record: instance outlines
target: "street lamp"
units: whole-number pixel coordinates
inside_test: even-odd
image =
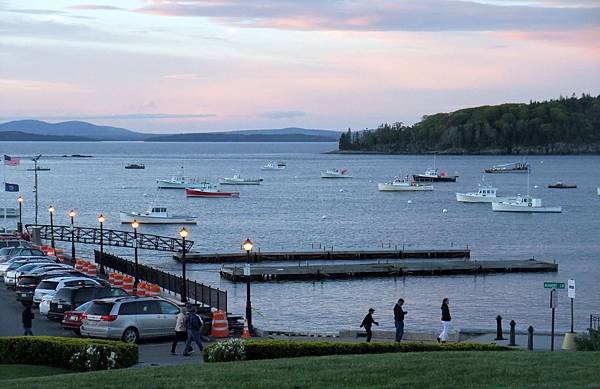
[[[186,238],[188,235],[188,230],[184,227],[182,227],[179,234],[182,239],[182,274],[183,282],[181,292],[181,301],[185,303],[187,302],[187,290],[186,267]]]
[[[248,274],[246,282],[246,318],[248,325],[249,331],[253,333],[252,320],[251,294],[250,287],[250,279]],[[250,253],[253,247],[253,242],[248,238],[243,242],[242,247],[247,253],[247,259],[248,265],[250,262]]]
[[[74,229],[74,218],[76,215],[76,211],[74,210],[70,210],[68,214],[70,218],[71,226],[71,242],[72,240],[71,254],[73,263],[76,261],[75,252]]]
[[[55,209],[51,204],[48,208],[48,210],[50,217],[50,226],[51,242],[51,246],[54,250],[55,246],[54,236],[53,225],[53,215],[55,211]]]
[[[131,224],[131,225],[134,230],[134,241],[135,239],[134,254],[135,265],[134,274],[134,288],[137,288],[138,280],[138,245],[137,230],[139,226],[139,223],[135,218]]]
[[[19,205],[19,222],[17,228],[19,232],[19,234],[22,234],[22,204],[24,200],[22,196],[18,196],[17,201]]]
[[[101,214],[100,214],[97,219],[100,225],[100,273],[104,275],[103,255],[103,224],[105,221],[105,217]]]

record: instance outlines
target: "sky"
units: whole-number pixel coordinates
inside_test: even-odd
[[[239,129],[280,128],[293,126],[339,130],[372,128],[383,122],[415,123],[424,115],[481,105],[549,99],[585,93],[600,95],[600,0],[171,0],[71,1],[67,0],[0,0],[0,121],[35,119],[51,121],[80,120],[154,133],[203,132]]]

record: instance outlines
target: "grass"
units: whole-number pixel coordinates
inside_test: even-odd
[[[9,380],[27,377],[37,377],[55,375],[69,373],[69,371],[65,369],[45,366],[23,365],[14,365],[0,364],[0,386],[3,386],[3,380]]]
[[[316,357],[206,364],[156,367],[60,375],[48,377],[7,380],[1,382],[2,389],[44,387],[121,388],[168,388],[197,387],[220,388],[224,387],[247,388],[280,388],[284,387],[305,388],[345,388],[366,387],[389,388],[401,386],[416,387],[558,387],[600,387],[600,352],[555,353],[543,352],[447,352],[423,353],[405,353]]]

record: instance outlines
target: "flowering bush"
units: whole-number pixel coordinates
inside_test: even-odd
[[[237,361],[246,359],[245,346],[245,342],[240,339],[232,339],[225,341],[216,343],[205,348],[204,353],[204,360],[207,362],[218,362]]]
[[[73,354],[70,360],[71,365],[77,370],[108,370],[116,367],[118,358],[117,354],[108,347],[95,345],[89,345],[85,349]]]

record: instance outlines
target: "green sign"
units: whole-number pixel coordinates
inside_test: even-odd
[[[565,283],[561,282],[544,282],[544,288],[555,289],[565,289]]]

